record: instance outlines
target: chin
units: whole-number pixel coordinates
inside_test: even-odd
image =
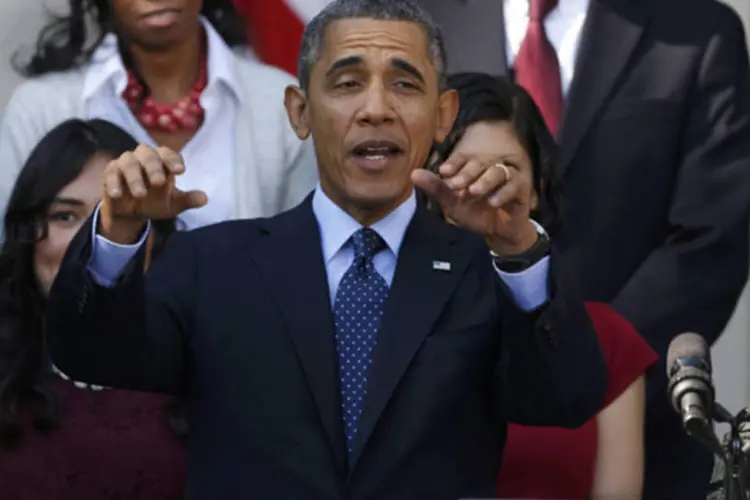
[[[354,192],[350,192],[350,199],[364,209],[376,209],[389,206],[394,208],[408,197],[411,191],[402,189],[390,189],[379,186],[364,186]]]

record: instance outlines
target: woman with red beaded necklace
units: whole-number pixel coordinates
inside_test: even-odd
[[[39,36],[36,53],[18,69],[31,78],[15,91],[7,106],[0,134],[0,203],[7,204],[8,190],[32,148],[47,131],[69,118],[105,119],[128,131],[138,142],[180,151],[190,168],[178,181],[182,189],[206,191],[210,201],[206,206],[185,213],[180,226],[189,229],[231,218],[269,216],[296,205],[314,186],[317,180],[312,145],[298,140],[289,126],[283,104],[284,88],[295,81],[290,75],[257,62],[244,45],[245,35],[242,20],[232,7],[232,0],[69,0],[70,15],[47,26]]]

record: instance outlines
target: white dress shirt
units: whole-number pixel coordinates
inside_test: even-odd
[[[560,67],[563,96],[567,94],[574,75],[576,58],[582,31],[586,17],[589,4],[589,0],[559,0],[558,6],[553,9],[545,19],[544,24],[547,35],[557,54]],[[508,66],[512,67],[527,31],[529,19],[529,0],[504,0],[504,15],[506,39],[506,47]]]
[[[207,38],[207,57],[208,83],[200,98],[205,114],[204,122],[193,137],[180,152],[189,167],[184,174],[176,178],[176,186],[183,190],[202,190],[208,195],[209,203],[203,207],[184,212],[179,218],[187,230],[232,218],[234,207],[233,173],[232,167],[235,163],[235,123],[242,93],[235,72],[234,54],[211,25],[202,19]],[[83,92],[85,115],[87,119],[99,118],[112,122],[130,133],[138,143],[158,146],[134,116],[122,96],[127,84],[127,73],[118,51],[116,37],[110,33],[93,55],[92,62],[87,68]]]
[[[350,237],[363,226],[328,198],[318,186],[313,196],[312,208],[319,225],[322,251],[328,279],[332,304],[341,279],[354,260],[354,253]],[[385,241],[387,247],[373,257],[374,267],[390,286],[394,276],[400,247],[409,224],[416,210],[416,198],[414,194],[388,215],[371,226]],[[102,286],[111,287],[147,238],[148,229],[139,242],[133,245],[122,245],[114,243],[95,233],[99,210],[97,206],[92,227],[94,242],[88,268],[93,280]],[[523,310],[530,311],[544,304],[549,299],[548,288],[549,256],[520,273],[507,273],[495,270],[506,285],[517,304]]]
[[[209,198],[208,206],[182,214],[187,229],[227,219],[269,217],[296,206],[313,190],[318,179],[312,140],[300,141],[290,125],[284,103],[285,88],[298,82],[291,75],[249,57],[244,46],[230,49],[209,24],[205,23],[208,40],[208,86],[201,97],[207,116],[200,130],[182,151],[186,159],[186,173],[176,179],[179,188],[205,190]],[[6,206],[17,177],[32,150],[47,133],[62,122],[71,119],[103,118],[118,124],[138,140],[153,145],[153,141],[133,117],[120,95],[125,86],[125,72],[112,38],[108,38],[94,54],[92,60],[79,67],[26,80],[16,88],[7,104],[0,126],[0,209]]]

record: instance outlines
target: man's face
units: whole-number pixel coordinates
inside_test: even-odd
[[[113,9],[118,28],[128,42],[136,44],[143,49],[156,51],[167,50],[189,37],[194,35],[199,25],[199,16],[202,6],[202,0],[113,0]]]
[[[322,188],[331,199],[349,212],[375,212],[378,219],[407,199],[414,187],[410,179],[411,171],[424,165],[434,140],[441,142],[449,132],[457,110],[457,98],[454,92],[440,92],[438,74],[430,58],[429,41],[420,25],[409,22],[359,18],[335,21],[326,28],[321,56],[312,69],[307,96],[294,87],[287,90],[286,103],[292,123],[301,139],[312,135],[316,150]]]

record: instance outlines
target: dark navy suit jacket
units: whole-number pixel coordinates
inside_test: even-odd
[[[599,410],[606,384],[605,368],[597,339],[573,283],[554,270],[550,303],[531,314],[520,311],[505,292],[481,238],[443,222],[419,207],[408,228],[401,249],[375,352],[367,399],[353,456],[348,460],[342,431],[333,322],[318,229],[309,198],[297,208],[270,219],[227,222],[174,236],[163,255],[143,277],[141,254],[113,289],[96,286],[86,269],[91,243],[91,225],[83,227],[71,246],[49,297],[49,349],[57,365],[71,377],[115,387],[187,395],[190,401],[190,448],[187,498],[204,500],[245,498],[274,500],[399,499],[455,500],[461,497],[493,497],[508,420],[529,424],[579,426]],[[452,262],[451,272],[434,272],[433,260]]]

